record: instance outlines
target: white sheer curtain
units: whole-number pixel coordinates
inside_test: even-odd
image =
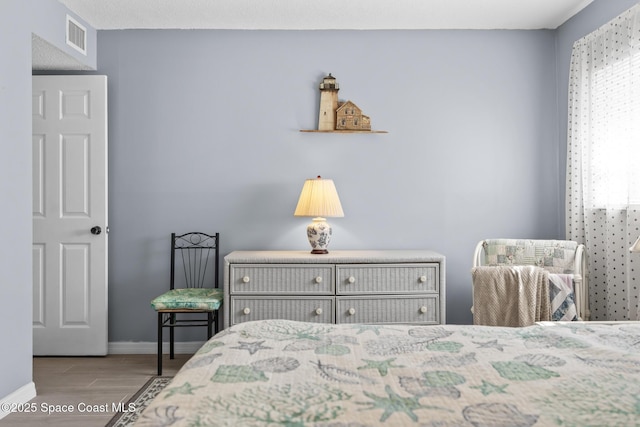
[[[572,55],[569,88],[569,116],[567,152],[567,239],[585,243],[589,259],[589,295],[592,320],[640,320],[639,300],[640,292],[640,254],[630,253],[629,248],[640,235],[640,5],[636,5],[609,23],[574,43]]]

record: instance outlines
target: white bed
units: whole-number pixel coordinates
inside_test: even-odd
[[[420,326],[412,325],[334,325],[275,320],[239,323],[214,336],[188,361],[171,382],[141,414],[135,426],[263,426],[278,425],[301,426],[533,426],[625,426],[640,425],[640,323],[605,324],[582,322],[566,322],[515,328],[463,325]]]

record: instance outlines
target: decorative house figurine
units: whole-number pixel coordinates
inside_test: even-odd
[[[339,102],[338,97],[339,86],[334,76],[329,73],[322,81],[319,86],[320,92],[320,104],[318,126],[319,131],[349,130],[358,131],[371,131],[371,122],[369,116],[364,115],[359,107],[351,101]]]
[[[361,109],[351,101],[347,101],[343,103],[339,103],[339,107],[336,111],[336,130],[365,130],[370,131],[371,129],[370,117],[363,114]]]

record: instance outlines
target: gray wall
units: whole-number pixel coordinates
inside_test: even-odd
[[[0,187],[0,233],[3,243],[0,247],[0,312],[5,320],[0,328],[0,340],[3,344],[0,353],[0,398],[31,382],[31,356],[32,352],[31,327],[31,238],[32,234],[31,213],[31,122],[30,109],[31,79],[30,75],[31,33],[20,28],[29,22],[29,8],[20,0],[0,2],[0,44],[1,48],[0,89]]]
[[[222,232],[222,255],[237,249],[308,249],[304,233],[307,219],[291,217],[303,180],[318,174],[335,179],[347,216],[330,221],[334,226],[333,249],[431,248],[447,256],[447,322],[470,323],[471,287],[469,272],[475,242],[485,237],[564,238],[564,189],[568,64],[572,43],[636,3],[628,0],[597,0],[557,31],[100,31],[98,69],[110,78],[110,341],[153,341],[155,319],[147,302],[167,286],[168,233],[202,229]],[[384,135],[303,134],[297,131],[316,127],[319,80],[331,71],[341,84],[340,98],[354,100],[372,119],[374,128],[390,131]],[[200,339],[200,335],[182,336],[178,339]]]
[[[72,49],[64,45],[65,18],[67,11],[57,0],[44,0],[36,2],[26,2],[22,0],[0,0],[0,207],[0,233],[3,243],[0,247],[0,310],[3,320],[0,330],[0,341],[2,345],[0,352],[0,400],[32,381],[32,246],[31,103],[31,37],[32,31],[67,54],[75,55]],[[89,39],[95,41],[95,30],[87,26]],[[95,52],[92,60],[95,67]],[[77,58],[86,61],[92,59]]]
[[[333,219],[334,237],[330,249],[377,249],[430,248],[447,256],[447,322],[471,323],[470,267],[474,246],[483,237],[559,238],[556,98],[554,31],[99,31],[98,72],[109,76],[110,164],[110,341],[154,341],[155,318],[148,301],[167,288],[169,233],[202,230],[221,231],[223,255],[238,249],[310,249],[304,233],[308,219],[292,217],[303,180],[318,175],[334,179],[342,200],[346,217]],[[339,79],[341,99],[351,99],[372,118],[373,128],[390,131],[381,135],[299,133],[317,126],[318,82],[329,71]]]
[[[57,0],[38,0],[36,8],[35,4],[30,11],[30,17],[33,24],[31,28],[33,33],[46,41],[55,49],[71,57],[83,65],[91,69],[96,69],[97,53],[97,32],[86,22],[80,17],[69,10]],[[66,44],[66,16],[68,15],[73,18],[86,28],[86,56]]]

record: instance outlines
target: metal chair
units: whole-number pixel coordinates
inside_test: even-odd
[[[174,327],[207,326],[207,339],[219,331],[219,310],[223,301],[223,293],[219,286],[219,232],[212,235],[199,232],[191,232],[181,235],[171,234],[171,251],[170,290],[152,300],[150,305],[157,311],[158,317],[157,321],[158,333],[157,364],[158,376],[162,375],[163,335],[163,328],[170,328],[170,358],[174,359]],[[177,315],[188,314],[188,318],[179,319]]]

